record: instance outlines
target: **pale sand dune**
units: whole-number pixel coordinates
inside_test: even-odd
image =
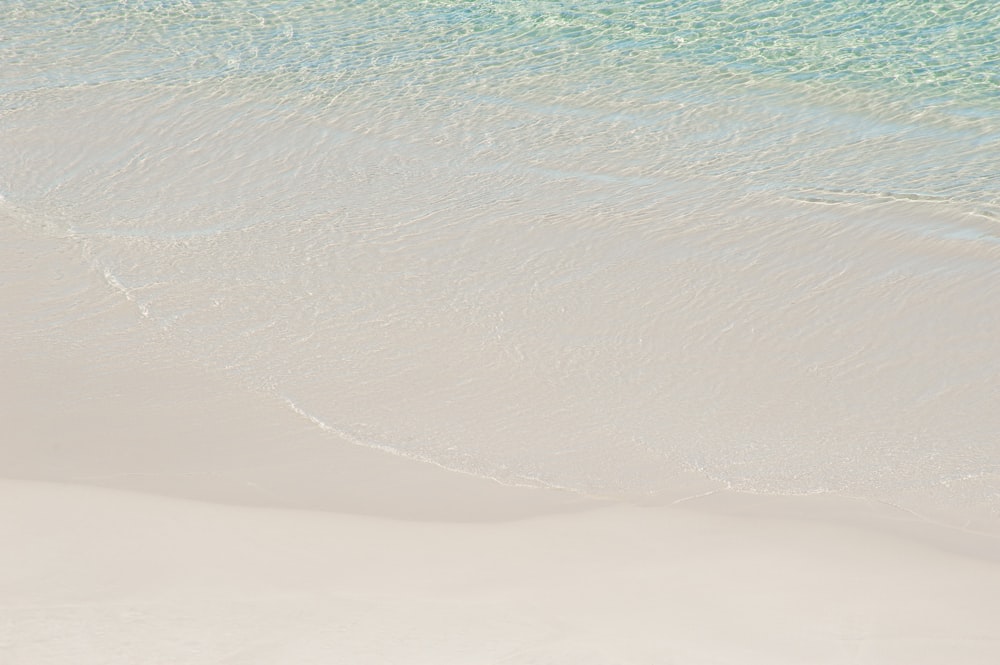
[[[226,375],[187,362],[119,297],[78,325],[55,324],[82,288],[106,288],[98,276],[73,275],[70,289],[56,275],[74,270],[72,253],[32,271],[52,278],[17,281],[18,259],[10,255],[3,293],[0,471],[0,660],[5,665],[331,663],[741,663],[992,663],[1000,661],[1000,547],[996,538],[935,525],[885,506],[834,497],[752,497],[693,487],[639,507],[537,489],[513,488],[340,442],[263,393],[241,389]],[[47,246],[34,255],[60,256]]]
[[[8,481],[0,483],[3,549],[0,553],[0,653],[7,664],[89,663],[995,663],[998,653],[996,619],[1000,605],[1000,574],[995,543],[982,543],[978,556],[878,531],[878,523],[858,511],[856,526],[770,517],[765,512],[737,517],[693,510],[621,507],[493,523],[416,522],[321,512],[287,511],[217,505],[92,488]]]
[[[718,492],[670,506],[603,505],[557,492],[513,488],[352,446],[319,432],[258,394],[238,392],[207,372],[151,367],[101,371],[65,358],[29,361],[6,357],[3,469],[26,480],[0,482],[0,662],[11,665],[153,663],[995,663],[1000,653],[995,624],[1000,612],[1000,547],[995,539],[931,525],[901,511],[834,497],[788,498],[744,496]],[[72,398],[72,386],[87,386],[87,398]]]

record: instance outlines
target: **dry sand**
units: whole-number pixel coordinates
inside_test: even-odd
[[[1000,542],[993,536],[936,524],[888,506],[831,496],[765,498],[694,486],[638,505],[536,489],[514,488],[359,447],[323,432],[262,392],[238,386],[230,375],[189,363],[119,297],[83,325],[59,323],[78,290],[107,288],[98,277],[66,287],[75,257],[35,266],[39,256],[60,256],[57,246],[32,248],[20,237],[21,254],[8,256],[0,280],[0,372],[0,661],[3,665],[333,663],[674,663],[678,664],[927,663],[1000,663]]]

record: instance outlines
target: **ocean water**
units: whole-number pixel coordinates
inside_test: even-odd
[[[541,0],[316,2],[247,0],[127,2],[1,1],[0,17],[0,221],[29,233],[69,240],[102,282],[103,294],[83,293],[57,324],[86,337],[92,312],[124,299],[181,352],[281,401],[308,421],[359,443],[512,484],[547,485],[627,498],[667,490],[680,475],[694,473],[748,492],[837,492],[912,505],[929,502],[1000,512],[1000,11],[988,0],[602,2]]]

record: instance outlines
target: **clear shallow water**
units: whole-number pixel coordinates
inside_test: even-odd
[[[502,480],[627,495],[667,489],[678,472],[692,470],[749,491],[840,491],[905,502],[915,497],[1000,510],[1000,299],[1000,14],[987,2],[784,3],[752,2],[433,2],[5,3],[0,52],[0,186],[7,223],[72,239],[99,275],[178,346],[358,442]]]

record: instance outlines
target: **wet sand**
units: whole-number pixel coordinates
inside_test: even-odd
[[[884,504],[835,496],[774,497],[737,494],[698,480],[670,494],[626,501],[534,488],[516,488],[360,447],[321,430],[262,391],[241,384],[225,371],[200,367],[166,342],[152,321],[137,320],[131,304],[109,296],[106,307],[69,326],[59,322],[81,290],[106,289],[99,276],[74,273],[75,254],[58,250],[61,241],[17,238],[21,251],[4,256],[0,410],[0,661],[14,665],[139,663],[795,663],[995,663],[1000,655],[994,620],[1000,613],[1000,539],[973,529],[945,526]]]

